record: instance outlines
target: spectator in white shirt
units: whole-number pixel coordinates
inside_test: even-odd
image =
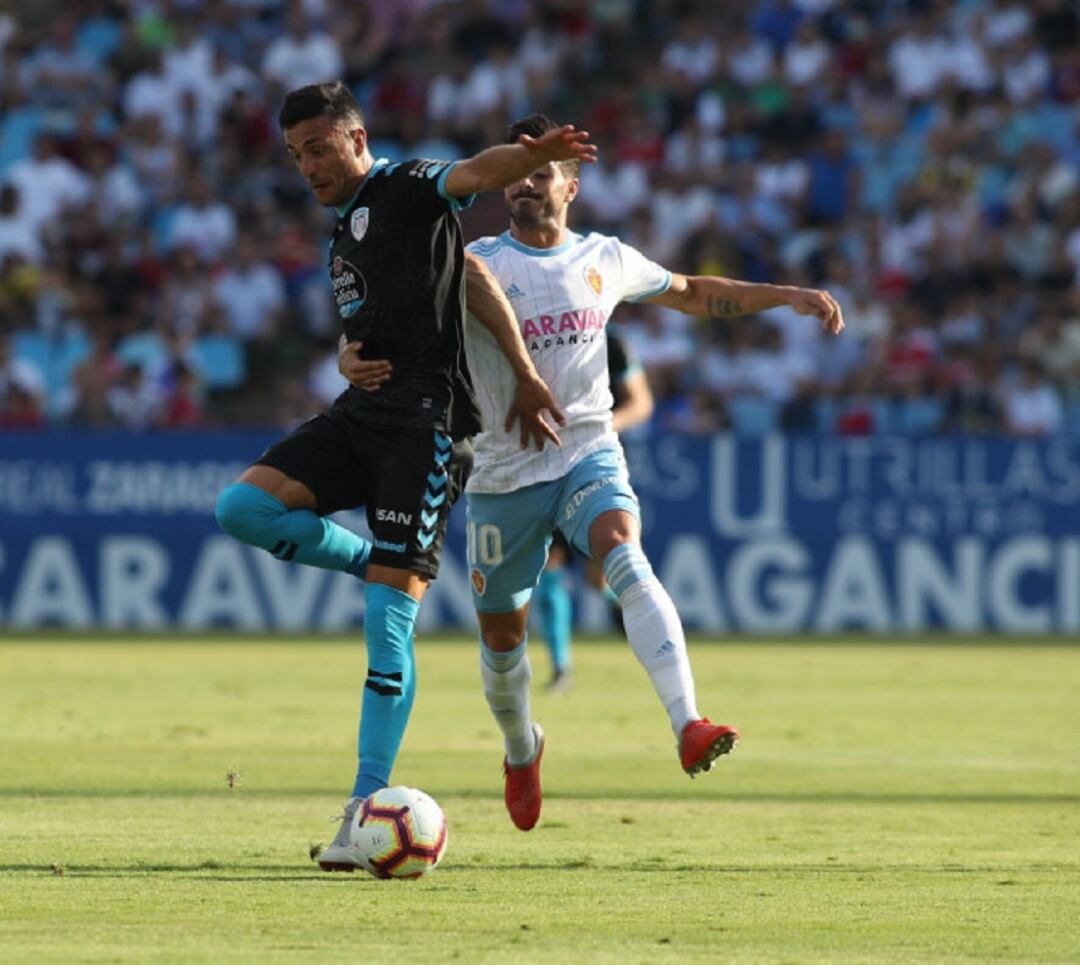
[[[175,186],[183,168],[183,157],[177,140],[167,133],[159,117],[151,114],[129,126],[125,147],[125,155],[137,179],[140,189],[149,203],[156,204],[174,197]]]
[[[183,119],[181,113],[181,91],[166,74],[163,58],[160,52],[153,52],[146,68],[131,77],[124,89],[122,99],[124,116],[130,121],[139,120],[149,117],[157,118],[163,130],[173,137],[182,133]]]
[[[902,35],[889,49],[888,60],[896,88],[907,100],[925,100],[936,94],[950,66],[948,61],[949,49],[943,37],[934,32],[934,23],[929,15],[923,14],[916,19],[914,29]]]
[[[200,139],[204,142],[210,142],[217,134],[222,113],[233,104],[238,93],[253,101],[260,97],[262,86],[256,74],[243,65],[229,61],[223,50],[214,49],[207,75],[202,77],[195,90],[198,101],[197,119]]]
[[[652,215],[657,236],[656,241],[658,251],[674,253],[689,234],[707,224],[715,215],[715,198],[708,187],[695,183],[689,178],[674,173],[658,180],[653,194]]]
[[[645,303],[631,305],[634,315],[624,316],[620,324],[620,330],[645,371],[650,385],[657,397],[664,398],[674,393],[686,370],[695,363],[696,344],[688,329],[689,317],[669,309]]]
[[[291,89],[337,79],[342,72],[343,60],[338,43],[331,35],[318,31],[313,31],[305,15],[300,9],[294,8],[289,17],[287,33],[270,44],[266,49],[261,67],[264,78],[284,89]]]
[[[186,245],[175,250],[167,264],[169,269],[158,299],[155,316],[161,330],[186,341],[220,328],[221,307],[215,298],[211,273],[201,261],[193,248]]]
[[[744,87],[751,89],[771,78],[775,67],[775,59],[772,47],[766,40],[751,32],[745,22],[739,20],[724,46],[724,50],[727,72],[731,79]]]
[[[244,341],[271,339],[277,332],[285,302],[284,284],[277,269],[260,258],[255,240],[249,236],[241,236],[236,245],[229,266],[214,282],[214,296],[222,309],[229,332]]]
[[[986,15],[986,36],[989,43],[995,47],[1005,46],[1032,28],[1032,16],[1022,3],[1014,3],[1009,0],[995,0]]]
[[[650,187],[647,173],[642,165],[634,162],[616,163],[609,154],[600,156],[598,163],[590,165],[582,173],[583,192],[580,203],[603,222],[616,223],[645,204],[650,198]]]
[[[954,35],[947,48],[948,74],[961,88],[985,94],[993,88],[996,80],[996,68],[989,54],[985,33],[986,25],[984,16],[977,14],[969,19],[966,24],[956,24]]]
[[[753,345],[752,329],[741,319],[740,325],[725,331],[714,331],[711,339],[704,346],[698,347],[694,354],[697,386],[715,396],[724,399],[750,391],[750,374],[747,364]]]
[[[15,357],[11,336],[0,332],[0,408],[6,397],[16,389],[35,398],[39,403],[44,395],[46,384],[45,376],[36,364],[26,359]]]
[[[32,264],[39,265],[43,261],[44,253],[42,244],[37,232],[21,211],[19,190],[14,185],[4,184],[0,189],[0,266],[10,254],[17,256]]]
[[[214,200],[209,183],[204,177],[197,175],[192,179],[187,201],[176,211],[169,232],[169,248],[191,247],[203,262],[216,262],[233,243],[236,236],[236,224],[234,212],[225,202]]]
[[[146,200],[144,188],[131,167],[125,163],[114,161],[109,150],[103,147],[95,147],[86,153],[86,166],[90,187],[90,194],[97,211],[102,227],[115,227],[124,220],[135,221],[142,210]]]
[[[152,381],[138,364],[130,364],[125,369],[120,379],[106,392],[106,406],[113,424],[124,429],[136,431],[146,429],[154,423],[162,409],[165,400],[161,388]]]
[[[823,36],[820,28],[814,20],[806,18],[799,26],[793,41],[785,50],[783,60],[785,78],[793,86],[806,87],[817,83],[829,65],[831,57],[830,48]]]
[[[90,186],[87,177],[72,163],[58,154],[55,138],[49,134],[40,134],[35,138],[32,155],[17,162],[9,170],[8,181],[19,189],[20,211],[36,231],[44,230],[46,223],[56,218],[66,208],[87,201]]]
[[[785,144],[775,140],[765,143],[763,150],[763,157],[754,169],[754,187],[755,193],[769,199],[785,203],[800,203],[808,186],[809,170],[805,161],[799,157]]]
[[[196,23],[191,15],[180,17],[177,24],[178,36],[175,45],[165,53],[163,61],[164,75],[173,88],[179,91],[198,91],[211,73],[213,57],[212,47],[207,39],[198,31]]]
[[[506,46],[499,44],[492,47],[487,57],[476,64],[470,72],[460,92],[460,100],[458,105],[459,117],[475,122],[477,118],[497,110],[509,118],[519,115],[528,108],[526,77],[523,67]]]
[[[664,47],[661,57],[662,65],[669,71],[679,74],[695,85],[702,85],[712,77],[718,66],[720,54],[718,43],[705,22],[700,17],[689,17],[684,20],[678,30],[678,35]]]
[[[1041,437],[1054,434],[1060,430],[1063,418],[1063,408],[1059,392],[1043,375],[1042,369],[1036,360],[1028,359],[1023,362],[1019,382],[1005,390],[1004,407],[1006,428],[1013,435],[1027,437]]]
[[[1033,36],[1028,32],[1018,37],[1009,47],[1008,55],[1002,72],[1003,85],[1009,100],[1015,104],[1028,104],[1047,92],[1051,75],[1051,62],[1045,51],[1037,47]]]
[[[726,146],[724,140],[701,122],[699,116],[687,123],[668,138],[665,147],[665,167],[676,174],[694,179],[704,177],[712,183],[721,171],[725,156]]]
[[[307,376],[306,383],[308,391],[324,406],[330,406],[338,396],[350,386],[340,373],[338,350],[336,346],[313,361]]]
[[[36,103],[69,110],[74,104],[86,104],[100,98],[103,87],[103,78],[93,55],[78,46],[76,42],[77,18],[73,13],[63,13],[50,22],[47,40],[38,45],[23,63],[20,73],[21,84],[28,90],[33,90]]]
[[[781,404],[788,402],[805,386],[813,383],[816,375],[814,356],[798,351],[784,351],[779,330],[770,325],[762,325],[755,334],[755,345],[742,356],[742,388],[750,394]]]

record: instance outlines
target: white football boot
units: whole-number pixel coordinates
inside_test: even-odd
[[[363,867],[356,855],[351,842],[351,827],[357,811],[364,798],[352,797],[344,806],[344,812],[337,820],[341,822],[338,831],[330,845],[319,854],[317,861],[319,866],[323,871],[352,872]]]

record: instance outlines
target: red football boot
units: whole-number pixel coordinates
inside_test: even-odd
[[[543,732],[538,724],[533,724],[537,750],[531,763],[520,765],[511,765],[504,757],[505,791],[505,804],[515,826],[522,831],[527,831],[533,828],[539,820],[542,803],[542,793],[540,777],[540,766],[545,744]]]
[[[698,773],[709,771],[717,758],[732,751],[738,742],[739,738],[738,731],[733,727],[725,725],[714,725],[706,717],[689,723],[682,732],[679,748],[681,764],[685,772],[692,778]]]

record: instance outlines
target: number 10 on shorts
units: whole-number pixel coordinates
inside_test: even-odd
[[[489,566],[497,565],[502,562],[503,557],[501,529],[493,524],[482,524],[478,526],[470,520],[467,524],[467,554],[470,565],[478,563]]]

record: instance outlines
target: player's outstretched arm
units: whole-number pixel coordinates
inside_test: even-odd
[[[558,434],[544,418],[545,411],[560,426],[566,425],[566,420],[549,389],[536,371],[523,341],[513,310],[493,275],[479,256],[466,252],[466,307],[493,336],[517,377],[516,398],[506,418],[504,428],[508,433],[519,419],[521,447],[526,449],[530,439],[534,439],[538,449],[542,449],[545,439],[561,446]],[[485,373],[473,372],[474,378],[482,379]]]
[[[788,305],[800,314],[814,316],[820,319],[824,330],[835,335],[843,329],[844,323],[840,306],[827,291],[789,286],[750,283],[721,277],[680,275],[673,273],[670,287],[663,293],[647,300],[693,315],[717,318],[728,318],[755,313],[784,305]]]
[[[537,139],[523,134],[515,144],[500,145],[489,148],[467,159],[459,161],[449,170],[444,186],[447,194],[460,199],[484,191],[502,189],[522,179],[551,161],[577,160],[584,163],[590,163],[596,160],[597,147],[588,141],[588,132],[576,130],[572,124],[551,130]]]

